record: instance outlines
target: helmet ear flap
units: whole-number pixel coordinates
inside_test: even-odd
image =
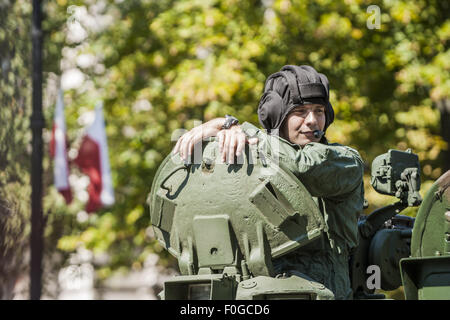
[[[329,81],[327,77],[323,74],[322,73],[318,73],[321,82],[324,86],[325,87],[328,99],[328,102],[326,106],[326,122],[324,130],[325,132],[328,127],[334,120],[334,110],[330,102],[329,101]]]
[[[328,79],[324,74],[320,73],[318,73],[320,80],[320,81],[323,85],[326,91],[326,93],[329,101],[329,83]]]
[[[323,131],[327,131],[326,130],[329,126],[334,120],[334,110],[330,102],[328,102],[326,108],[325,115],[326,117],[326,121],[325,126]]]
[[[259,121],[262,126],[269,131],[273,128],[277,128],[279,126],[281,119],[281,115],[278,110],[283,103],[283,99],[276,91],[270,90],[264,93],[260,99],[257,112]]]

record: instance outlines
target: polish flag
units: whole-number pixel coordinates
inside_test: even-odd
[[[62,90],[59,90],[56,106],[50,144],[50,155],[54,162],[54,184],[57,189],[64,197],[68,205],[72,200],[72,194],[69,183],[69,166],[67,154],[67,149],[68,147],[66,135],[66,129],[64,111],[64,107],[63,94]]]
[[[112,205],[115,201],[110,170],[106,135],[103,114],[103,102],[99,102],[95,108],[95,118],[93,122],[87,130],[80,147],[77,158],[73,161],[81,168],[79,169],[91,179],[88,188],[89,199],[85,210],[90,213],[96,211],[102,207]]]

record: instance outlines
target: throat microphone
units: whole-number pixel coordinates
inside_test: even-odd
[[[324,134],[325,133],[321,130],[315,130],[314,132],[313,130],[314,137],[317,138],[321,138]]]

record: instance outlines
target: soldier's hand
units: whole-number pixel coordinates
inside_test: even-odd
[[[179,153],[181,158],[185,161],[191,156],[195,145],[205,139],[213,136],[217,136],[219,143],[219,150],[222,154],[222,161],[225,162],[234,163],[234,156],[240,156],[244,147],[246,142],[250,144],[256,144],[259,140],[256,138],[251,138],[247,140],[247,137],[240,127],[236,125],[231,127],[232,128],[222,130],[221,127],[225,122],[225,118],[216,118],[192,129],[181,136],[178,140],[172,152],[174,154]]]
[[[216,118],[205,123],[192,129],[181,136],[178,140],[172,152],[174,154],[179,153],[181,158],[185,161],[190,157],[193,151],[195,145],[200,142],[204,139],[217,135],[225,121],[225,118]]]
[[[217,134],[218,141],[219,147],[219,151],[222,157],[222,162],[225,162],[233,164],[234,162],[234,156],[239,157],[242,153],[246,142],[250,144],[255,144],[258,142],[258,138],[253,138],[247,139],[247,137],[239,125],[235,125],[228,129],[220,130]]]

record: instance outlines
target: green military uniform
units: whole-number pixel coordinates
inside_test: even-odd
[[[257,136],[259,141],[258,148],[262,148],[272,159],[277,159],[294,174],[296,175],[315,199],[324,216],[327,226],[327,240],[323,244],[323,250],[298,250],[274,261],[274,269],[279,273],[294,271],[302,273],[323,284],[333,291],[336,299],[350,299],[352,294],[349,276],[348,260],[351,250],[357,246],[357,219],[363,208],[364,199],[363,176],[363,162],[358,152],[350,147],[334,144],[329,144],[324,138],[324,143],[309,143],[302,147],[294,144],[276,135],[268,135],[250,123],[246,122],[241,126],[248,136]]]

